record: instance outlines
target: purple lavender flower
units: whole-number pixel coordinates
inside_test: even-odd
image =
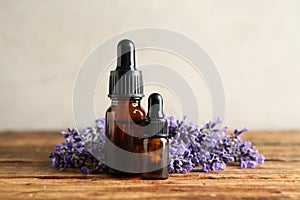
[[[218,127],[223,122],[219,119],[206,123],[201,127],[197,126],[192,123],[186,123],[186,116],[181,120],[176,120],[174,116],[167,117],[169,128],[169,173],[186,173],[190,171],[199,172],[207,172],[224,170],[229,162],[239,162],[241,168],[254,168],[258,164],[264,164],[265,157],[257,151],[250,141],[241,141],[240,136],[249,129],[246,127],[241,130],[236,130],[230,135],[226,135],[227,127]],[[105,120],[103,118],[96,120],[96,125],[82,129],[79,134],[78,129],[69,128],[67,132],[62,131],[61,133],[66,140],[63,144],[57,144],[53,147],[55,151],[50,153],[49,160],[52,167],[60,168],[79,167],[81,172],[86,174],[93,173],[97,173],[104,165],[105,137]],[[92,170],[86,165],[90,163]],[[96,159],[93,155],[98,155]]]
[[[255,168],[257,164],[257,162],[255,161],[248,161],[248,167],[251,168]]]
[[[240,166],[242,169],[247,168],[248,164],[248,161],[241,161]]]
[[[84,166],[80,169],[81,173],[88,174],[90,173],[90,171],[88,167],[86,166]]]
[[[219,128],[216,127],[222,122],[218,119],[211,122],[205,123],[202,128],[197,127],[190,123],[189,124],[184,120],[177,120],[177,126],[173,127],[173,133],[169,134],[174,136],[170,138],[170,155],[169,166],[170,172],[183,172],[190,171],[190,166],[183,165],[183,162],[178,161],[189,161],[192,163],[193,171],[200,171],[207,172],[215,170],[219,171],[225,169],[227,163],[234,162],[241,162],[241,168],[252,167],[250,168],[256,167],[258,161],[262,163],[264,159],[253,146],[250,141],[243,142],[240,138],[240,136],[249,129],[246,127],[241,130],[236,130],[232,133],[231,137],[226,134],[227,127]]]
[[[219,170],[224,170],[226,166],[227,165],[223,162],[215,162],[213,163],[211,168],[213,169],[211,170],[221,171]]]
[[[53,153],[51,153],[49,159],[50,157],[50,165],[53,167],[59,167],[60,163],[60,158],[57,154]]]
[[[62,150],[62,145],[60,144],[56,144],[54,145],[54,149],[57,153],[58,152]]]
[[[256,159],[257,163],[259,164],[263,164],[265,159],[265,157],[261,154],[260,153]]]
[[[97,128],[103,128],[105,125],[105,119],[103,118],[98,119],[96,120],[96,124]]]
[[[90,153],[86,148],[84,141],[81,140],[79,133],[77,130],[78,129],[70,128],[69,127],[68,132],[62,131],[61,133],[66,140],[63,144],[55,144],[54,147],[55,152],[51,152],[49,156],[50,165],[53,167],[65,169],[65,168],[78,167],[82,168],[82,167],[86,166],[87,163],[92,163],[92,165],[97,166],[99,163]]]

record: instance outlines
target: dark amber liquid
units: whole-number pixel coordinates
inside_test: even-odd
[[[145,155],[147,158],[143,163],[143,170],[148,172],[143,173],[142,176],[143,179],[167,179],[168,177],[168,163],[169,153],[168,142],[168,138],[153,137],[153,138],[144,139],[143,142],[143,152],[147,154]],[[149,171],[149,169],[153,169],[154,167],[156,170]]]
[[[137,153],[142,153],[142,138],[141,140],[142,132],[142,123],[145,118],[145,111],[141,108],[140,103],[140,99],[131,99],[129,100],[113,100],[111,105],[108,109],[106,113],[106,135],[110,140],[113,143],[120,148],[127,151]],[[107,172],[113,175],[120,176],[128,177],[140,176],[140,174],[135,172],[142,168],[142,164],[141,159],[137,157],[137,158],[127,161],[132,167],[131,172],[125,171],[127,172],[120,171],[113,168],[107,166]],[[113,151],[107,151],[106,156],[113,162],[119,163],[120,156]],[[134,136],[130,135],[134,133]]]

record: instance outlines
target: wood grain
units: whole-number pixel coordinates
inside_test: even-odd
[[[202,173],[171,174],[169,179],[165,180],[135,180],[115,178],[103,173],[92,175],[85,175],[80,173],[78,169],[69,169],[66,171],[60,171],[49,166],[48,157],[49,152],[53,150],[53,144],[64,141],[58,132],[10,132],[0,133],[0,199],[63,199],[67,198],[78,199],[300,199],[300,132],[294,131],[285,132],[265,131],[253,131],[245,134],[244,139],[252,141],[255,146],[265,155],[266,161],[264,165],[260,165],[254,169],[241,169],[236,165],[229,166],[222,172]]]

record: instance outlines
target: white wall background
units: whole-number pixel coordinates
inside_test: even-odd
[[[183,33],[198,43],[204,48],[215,63],[222,77],[226,95],[226,118],[225,123],[232,128],[247,125],[252,129],[300,129],[300,1],[294,0],[233,0],[223,1],[219,0],[193,1],[156,0],[152,1],[144,0],[108,0],[104,1],[64,0],[0,0],[0,130],[49,129],[61,129],[74,125],[72,107],[72,93],[74,80],[82,62],[93,48],[110,37],[121,32],[144,27],[157,27],[169,29]],[[154,52],[145,53],[141,52],[138,56],[140,65],[147,60],[155,59],[172,63],[173,58],[167,55],[161,56]],[[96,101],[97,114],[102,117],[109,102],[107,97],[97,94]],[[204,90],[201,119],[209,120],[211,116],[211,107]],[[169,114],[178,113],[177,104],[166,107]],[[166,101],[172,101],[172,96],[166,93]]]

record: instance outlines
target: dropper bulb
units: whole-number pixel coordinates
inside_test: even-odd
[[[135,63],[135,47],[134,43],[130,40],[128,39],[124,39],[119,42],[117,48],[117,57],[118,55],[117,64],[117,69],[115,70],[136,70]]]
[[[163,99],[161,95],[157,93],[153,93],[149,96],[148,101],[148,117],[151,118],[155,118],[162,119],[166,116],[164,116],[163,107]]]

